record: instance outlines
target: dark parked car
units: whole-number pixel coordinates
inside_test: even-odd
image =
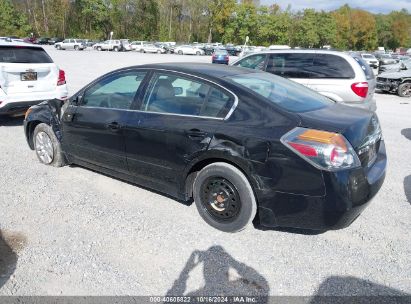
[[[104,75],[82,89],[65,103],[57,100],[46,101],[28,110],[24,123],[24,130],[30,148],[36,151],[41,163],[57,166],[74,163],[157,190],[183,201],[194,201],[201,216],[210,225],[223,231],[232,232],[239,231],[254,220],[264,226],[275,227],[295,227],[311,229],[337,229],[345,227],[355,220],[382,186],[386,169],[386,153],[377,116],[371,112],[338,104],[298,84],[272,74],[248,69],[207,64],[178,63],[145,65],[120,69]]]
[[[39,38],[37,39],[36,44],[43,45],[48,45],[49,43],[50,38],[44,37]]]
[[[212,55],[212,63],[223,64],[229,65],[229,55],[227,51],[223,49],[217,49],[217,51],[216,49]]]
[[[242,52],[242,48],[238,46],[235,46],[231,44],[227,44],[226,46],[225,44],[225,48],[229,54],[229,55],[234,56],[240,56],[238,55]]]
[[[53,44],[58,43],[64,41],[64,38],[54,37],[52,38],[50,38],[48,42],[50,46],[51,45],[55,45]]]

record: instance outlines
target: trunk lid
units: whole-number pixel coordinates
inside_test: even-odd
[[[7,63],[5,64],[0,64],[0,86],[6,94],[26,93],[33,92],[46,92],[55,90],[57,84],[58,72],[56,66],[53,64],[33,64]]]
[[[11,45],[0,45],[0,86],[6,95],[14,94],[36,92],[48,92],[56,89],[59,70],[52,60],[44,50],[43,48],[31,46],[9,44]]]
[[[337,104],[317,110],[298,114],[301,120],[300,125],[302,127],[315,129],[338,133],[342,134],[349,141],[356,152],[360,160],[363,167],[371,166],[374,161],[379,148],[380,142],[382,137],[380,125],[376,114],[369,111],[338,104]]]

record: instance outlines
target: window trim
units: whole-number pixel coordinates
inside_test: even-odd
[[[85,92],[92,86],[98,82],[106,77],[110,76],[114,74],[119,73],[130,71],[146,71],[147,74],[137,92],[131,107],[131,109],[120,109],[118,110],[132,112],[150,113],[154,114],[176,116],[189,117],[193,117],[205,119],[212,119],[216,120],[225,121],[229,119],[238,106],[239,102],[239,98],[234,92],[227,88],[213,81],[200,76],[198,76],[183,72],[167,69],[154,68],[140,67],[142,68],[134,67],[121,70],[114,71],[108,74],[102,76],[89,84],[70,98],[70,103],[72,103],[75,98],[79,97],[80,99],[79,103],[74,106],[81,107],[88,107],[82,104],[82,100]],[[213,117],[182,114],[165,113],[157,112],[144,111],[137,109],[133,109],[136,104],[140,106],[143,98],[141,90],[146,88],[150,82],[155,71],[162,71],[175,73],[195,78],[200,79],[220,88],[230,94],[234,97],[234,101],[232,107],[224,118]],[[92,106],[87,108],[93,108]]]
[[[238,96],[230,90],[215,82],[211,80],[198,76],[182,72],[166,69],[152,69],[151,72],[150,78],[147,83],[151,83],[154,75],[157,71],[179,74],[190,77],[199,79],[208,83],[213,84],[211,87],[216,86],[220,88],[224,91],[228,93],[234,98],[233,104],[229,110],[225,117],[202,116],[196,115],[185,114],[171,113],[158,112],[141,110],[141,109],[137,110],[137,109],[131,111],[154,114],[165,115],[175,116],[188,117],[193,117],[207,119],[211,119],[224,121],[229,119],[237,107],[239,102]],[[146,95],[142,96],[140,101],[142,105]],[[150,88],[148,85],[146,89]]]

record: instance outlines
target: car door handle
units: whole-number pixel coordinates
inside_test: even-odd
[[[121,129],[121,125],[117,122],[113,122],[109,123],[106,125],[107,129],[114,131],[119,131],[117,130]]]
[[[207,134],[207,133],[202,131],[198,129],[192,129],[188,131],[187,130],[187,135],[190,139],[195,140],[201,140],[205,138]]]

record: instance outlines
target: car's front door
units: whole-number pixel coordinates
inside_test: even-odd
[[[62,144],[64,151],[74,158],[107,168],[114,170],[128,172],[125,154],[124,132],[123,128],[126,122],[128,111],[136,97],[138,90],[146,75],[146,71],[138,70],[127,70],[110,74],[99,80],[87,88],[78,99],[78,104],[72,103],[64,113],[62,130],[63,134]]]
[[[139,177],[157,182],[164,185],[165,187],[175,185],[188,163],[206,151],[213,136],[218,129],[222,127],[225,118],[233,106],[235,98],[232,94],[221,87],[205,80],[177,73],[167,72],[154,72],[138,111],[130,112],[129,120],[125,132],[126,141],[127,159],[131,173]]]

